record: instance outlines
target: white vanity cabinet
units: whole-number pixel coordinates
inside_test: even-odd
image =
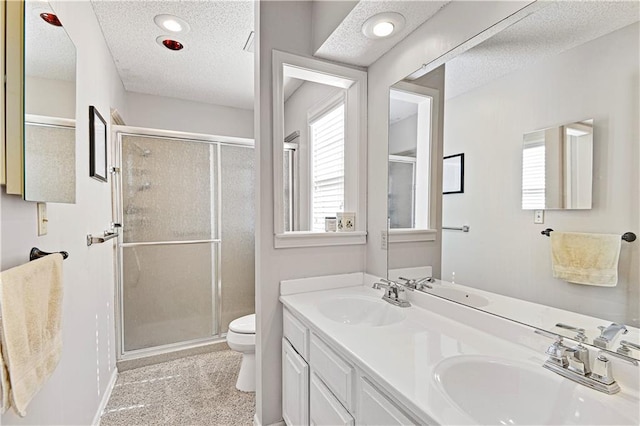
[[[414,420],[379,390],[369,378],[355,366],[354,362],[331,347],[290,312],[286,307],[283,313],[283,418],[287,425],[369,425],[406,425],[423,423]]]

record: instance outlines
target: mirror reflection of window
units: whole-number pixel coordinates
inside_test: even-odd
[[[545,155],[544,132],[535,132],[525,136],[524,146],[522,153],[523,170],[522,179],[522,209],[545,209]]]
[[[284,199],[284,231],[302,231],[325,232],[325,217],[335,217],[337,212],[344,211],[345,195],[345,89],[316,81],[307,80],[289,76],[285,73],[284,129],[286,136],[283,147]]]
[[[335,217],[336,212],[344,212],[344,104],[342,99],[338,105],[332,106],[328,111],[317,117],[313,117],[309,124],[310,130],[310,143],[312,155],[311,209],[312,231],[325,231],[325,217]]]
[[[389,217],[391,229],[429,229],[429,193],[430,157],[432,130],[433,97],[424,94],[391,88],[390,93],[389,124]]]

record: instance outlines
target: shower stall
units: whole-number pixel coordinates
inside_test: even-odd
[[[119,359],[129,359],[207,344],[223,338],[231,320],[254,311],[254,152],[252,140],[119,126],[115,126],[115,163],[113,185],[114,217],[122,226],[118,240],[117,267],[117,330]]]

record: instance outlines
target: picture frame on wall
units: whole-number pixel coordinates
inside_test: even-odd
[[[90,177],[103,182],[107,182],[107,126],[105,120],[94,106],[89,106],[90,151]]]
[[[443,157],[443,194],[447,194],[464,193],[464,153],[447,156]]]

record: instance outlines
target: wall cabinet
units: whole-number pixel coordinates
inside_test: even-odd
[[[408,425],[425,423],[413,419],[419,418],[398,405],[376,386],[374,381],[356,367],[349,357],[337,351],[310,329],[285,307],[283,315],[283,419],[287,425],[374,425]]]

